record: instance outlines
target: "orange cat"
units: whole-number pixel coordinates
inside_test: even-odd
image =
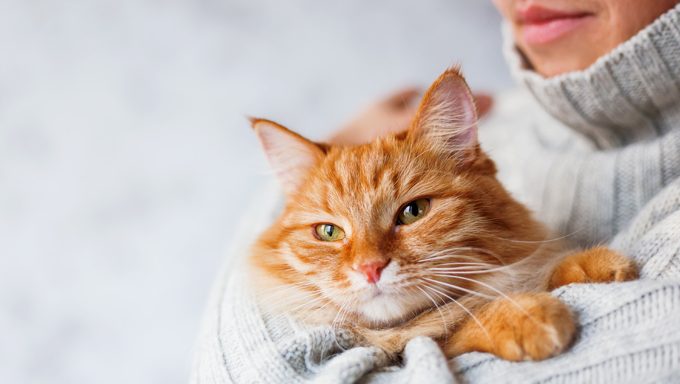
[[[603,247],[570,254],[546,233],[546,229],[532,218],[528,210],[509,195],[496,178],[495,164],[478,146],[475,106],[468,87],[456,68],[444,72],[426,93],[409,130],[399,135],[384,137],[364,145],[349,147],[314,143],[273,122],[255,118],[251,122],[288,196],[283,213],[254,245],[250,259],[262,306],[266,311],[289,313],[304,322],[352,329],[366,344],[379,346],[391,356],[398,354],[408,340],[421,334],[438,340],[448,357],[469,351],[486,351],[509,360],[542,359],[562,352],[574,337],[575,321],[568,307],[546,291],[569,283],[622,281],[637,277],[635,265],[627,258]]]

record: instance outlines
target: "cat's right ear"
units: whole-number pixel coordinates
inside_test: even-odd
[[[419,138],[425,138],[445,152],[456,156],[463,162],[468,163],[474,160],[477,150],[477,113],[474,98],[458,68],[454,67],[444,72],[432,85],[425,94],[414,119],[409,133],[413,136]]]
[[[255,118],[249,118],[252,126],[259,139],[271,166],[274,170],[286,193],[291,194],[298,189],[311,169],[322,160],[324,153],[322,148],[298,134],[270,120]]]

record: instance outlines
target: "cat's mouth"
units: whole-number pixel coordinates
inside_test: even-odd
[[[360,298],[361,301],[367,301],[372,300],[378,297],[387,295],[389,293],[386,293],[384,289],[381,288],[376,285],[375,285],[368,287],[362,294]]]

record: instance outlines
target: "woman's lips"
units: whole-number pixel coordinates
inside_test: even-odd
[[[522,34],[525,43],[533,45],[540,44],[545,44],[557,39],[581,26],[593,16],[591,13],[583,12],[569,12],[554,10],[537,6],[531,6],[517,11],[519,25],[522,25]]]

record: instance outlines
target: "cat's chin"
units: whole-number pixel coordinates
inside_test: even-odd
[[[370,298],[364,300],[356,306],[356,311],[358,315],[358,320],[365,326],[372,328],[377,328],[392,327],[405,322],[416,316],[425,309],[421,303],[413,302],[407,300],[401,295],[390,293],[381,292],[375,294]]]

